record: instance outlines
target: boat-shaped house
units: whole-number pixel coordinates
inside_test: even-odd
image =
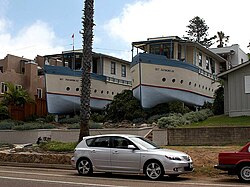
[[[227,63],[226,60],[198,43],[182,39],[176,36],[171,37],[166,37],[150,38],[145,41],[133,42],[132,45],[133,58],[131,66],[132,85],[133,85],[132,89],[135,97],[140,100],[142,107],[147,108],[151,108],[158,104],[179,100],[188,105],[202,106],[206,102],[213,102],[214,91],[218,88],[219,83],[216,75],[220,72],[220,67]]]
[[[82,71],[81,72],[82,62],[82,50],[76,51],[68,51],[61,53],[63,54],[48,55],[44,57],[45,61],[45,67],[44,65],[45,75],[46,96],[47,102],[47,108],[49,113],[58,114],[66,114],[75,113],[80,110],[81,77]],[[126,89],[131,89],[132,85],[130,73],[130,62],[118,58],[103,54],[97,53],[93,53],[93,64],[91,64],[91,92],[90,107],[94,110],[102,110],[112,101],[114,96]]]

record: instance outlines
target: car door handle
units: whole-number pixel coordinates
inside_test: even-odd
[[[119,154],[119,152],[118,151],[114,151],[111,153],[115,154]]]
[[[96,153],[96,151],[95,150],[91,150],[91,153]]]

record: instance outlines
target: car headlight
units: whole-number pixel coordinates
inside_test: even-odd
[[[181,158],[180,157],[172,156],[165,155],[166,158],[170,160],[176,160],[181,161]]]

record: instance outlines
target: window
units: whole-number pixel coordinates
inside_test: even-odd
[[[166,78],[162,78],[162,81],[165,82],[166,80]]]
[[[128,145],[133,145],[133,143],[126,139],[121,137],[116,137],[114,138],[113,147],[115,148],[124,149],[128,149]]]
[[[248,94],[250,93],[250,76],[244,76],[245,84],[245,93]]]
[[[206,56],[206,69],[209,70],[209,67],[210,61],[209,57]]]
[[[22,88],[22,85],[16,85],[16,89],[19,90],[23,89]]]
[[[109,139],[111,138],[107,137],[101,137],[97,138],[93,140],[89,139],[91,140],[87,140],[87,145],[90,147],[109,147]]]
[[[121,73],[122,77],[126,77],[126,65],[122,65],[121,68]]]
[[[37,88],[37,98],[40,98],[41,100],[42,96],[42,89],[41,88]]]
[[[199,52],[198,56],[199,66],[203,67],[202,66],[202,53]]]
[[[3,66],[0,67],[0,72],[3,73]]]
[[[7,84],[3,82],[1,82],[1,94],[5,93],[6,91],[7,93]]]
[[[179,43],[178,45],[178,59],[181,60],[181,55],[182,47]]]
[[[116,74],[116,63],[115,62],[111,62],[111,74]]]

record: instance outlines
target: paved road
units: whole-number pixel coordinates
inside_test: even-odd
[[[228,177],[217,179],[209,179],[203,180],[192,178],[188,176],[182,176],[174,180],[170,180],[168,177],[164,177],[161,181],[152,181],[146,180],[144,176],[134,175],[123,175],[113,174],[95,173],[92,177],[79,176],[75,170],[52,169],[40,168],[14,167],[8,166],[0,166],[0,187],[76,187],[80,186],[93,187],[138,187],[142,186],[143,187],[180,187],[200,187],[233,187],[237,186],[246,187],[250,185],[240,183],[235,177],[229,178]]]

